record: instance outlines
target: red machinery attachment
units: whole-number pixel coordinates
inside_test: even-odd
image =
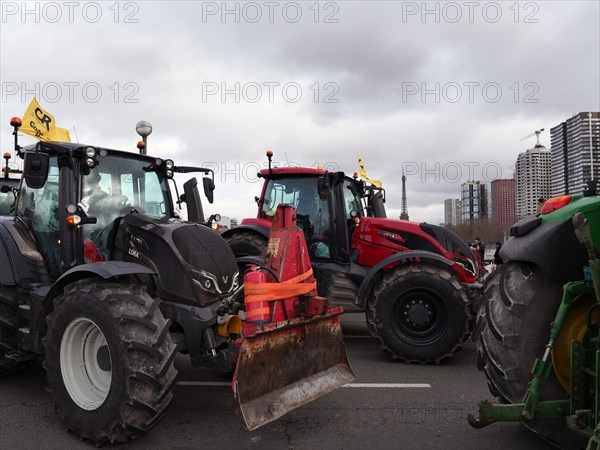
[[[233,383],[234,390],[238,398],[244,419],[249,430],[253,430],[278,418],[292,410],[353,381],[355,377],[347,358],[340,326],[341,307],[328,307],[326,299],[318,296],[303,232],[296,229],[296,212],[291,206],[279,205],[273,222],[264,266],[246,273],[244,285],[246,309],[246,320],[243,324],[243,338]]]

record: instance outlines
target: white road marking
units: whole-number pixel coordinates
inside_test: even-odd
[[[209,382],[189,381],[180,381],[176,383],[177,385],[186,386],[226,386],[231,387],[232,383],[230,382]]]
[[[343,386],[345,388],[431,388],[431,385],[426,383],[351,383]]]
[[[418,388],[431,388],[431,385],[426,383],[351,383],[341,387],[346,388]],[[179,381],[176,385],[185,386],[212,386],[231,387],[231,382],[211,382],[189,381]]]

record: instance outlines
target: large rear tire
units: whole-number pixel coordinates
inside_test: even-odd
[[[551,323],[554,319],[562,298],[562,282],[548,279],[535,266],[521,262],[508,262],[500,266],[486,284],[484,299],[478,314],[477,339],[477,366],[485,374],[490,392],[502,403],[520,403],[532,378],[531,369],[535,358],[541,358],[548,342]],[[573,448],[575,435],[566,428],[565,420],[523,422],[528,427],[535,431],[543,438],[564,448],[569,447]],[[567,394],[552,371],[549,378],[543,381],[539,400],[554,400],[566,398]]]
[[[368,328],[372,336],[379,342],[379,346],[390,358],[407,362],[438,363],[461,349],[469,336],[474,322],[474,316],[463,288],[457,280],[448,270],[425,264],[416,263],[401,266],[387,272],[377,285],[369,300],[366,315]]]
[[[15,287],[11,293],[8,287],[1,286],[3,294],[0,294],[0,376],[10,375],[16,373],[29,367],[38,359],[38,355],[17,349],[18,305],[16,300],[17,292]]]
[[[159,308],[159,300],[148,295],[143,287],[133,283],[118,283],[86,279],[67,285],[63,294],[54,300],[54,310],[48,317],[48,332],[45,340],[48,383],[58,411],[67,428],[79,437],[92,440],[96,445],[126,441],[143,434],[159,421],[172,399],[171,389],[177,373],[173,364],[176,349],[169,335],[170,320],[164,318]]]
[[[227,237],[226,240],[236,257],[247,256],[260,256],[265,248],[267,247],[267,238],[257,233],[247,232],[239,232]]]

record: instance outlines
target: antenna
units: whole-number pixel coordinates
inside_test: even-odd
[[[540,129],[535,131],[522,138],[521,141],[522,141],[536,135],[537,142],[536,143],[535,148],[541,148],[545,147],[540,143],[540,134],[544,131],[544,127]]]

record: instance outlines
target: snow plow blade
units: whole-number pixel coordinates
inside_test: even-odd
[[[269,423],[291,411],[353,381],[355,377],[347,358],[339,320],[344,309],[328,307],[325,314],[306,318],[301,317],[257,327],[252,335],[244,335],[233,382],[235,391],[246,426],[250,431]]]

